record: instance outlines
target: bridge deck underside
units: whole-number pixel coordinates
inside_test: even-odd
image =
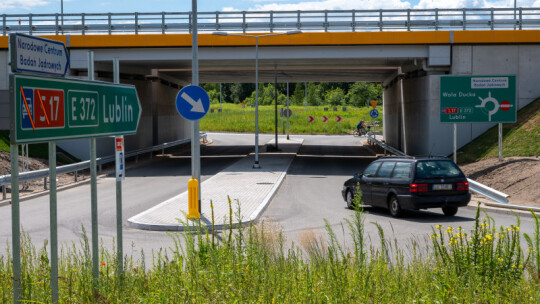
[[[345,46],[338,48],[331,48],[323,46],[307,47],[259,47],[259,82],[294,82],[316,82],[320,81],[343,82],[365,81],[382,82],[395,72],[400,67],[422,62],[428,55],[428,47],[424,45],[409,46],[400,45],[396,46]],[[132,49],[95,49],[96,70],[112,71],[112,58],[119,57],[122,71],[149,75],[151,70],[158,70],[161,75],[166,75],[182,84],[191,82],[191,67],[192,57],[191,48],[136,48]],[[202,83],[232,82],[245,83],[254,82],[255,74],[255,47],[200,47],[199,52],[199,78]],[[87,65],[86,50],[77,49],[71,51],[71,69],[85,71]]]

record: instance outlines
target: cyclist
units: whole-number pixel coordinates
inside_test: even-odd
[[[358,134],[362,134],[361,131],[363,129],[365,130],[366,125],[365,124],[363,120],[361,120],[357,125],[356,127],[358,132]]]

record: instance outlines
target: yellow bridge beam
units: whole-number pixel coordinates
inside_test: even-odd
[[[425,44],[513,44],[540,43],[540,30],[470,31],[453,31],[453,41],[451,41],[451,31],[425,31],[403,32],[328,32],[301,33],[293,36],[283,35],[266,37],[259,42],[259,46],[298,46],[321,45],[392,45]],[[70,35],[70,48],[107,48],[130,47],[191,47],[191,34],[132,34],[114,35]],[[221,36],[209,34],[199,34],[199,46],[204,47],[237,46],[254,46],[254,40],[235,36]],[[67,35],[49,35],[43,37],[60,41],[66,43]],[[0,36],[0,49],[8,49],[8,36]]]

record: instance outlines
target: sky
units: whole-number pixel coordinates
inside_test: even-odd
[[[380,9],[457,8],[465,8],[514,7],[514,0],[198,0],[198,11],[217,11],[268,10],[323,10]],[[191,5],[192,1],[188,0],[63,0],[64,13],[148,12],[182,12],[191,11]],[[0,14],[21,14],[60,13],[62,0],[0,0]],[[540,0],[517,0],[517,7],[540,7]]]

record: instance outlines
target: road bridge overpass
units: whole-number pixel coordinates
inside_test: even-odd
[[[479,75],[516,74],[518,84],[517,103],[520,109],[540,95],[540,87],[535,83],[540,67],[540,30],[424,30],[404,31],[357,32],[306,32],[295,35],[286,35],[261,38],[259,42],[259,65],[261,82],[347,81],[380,81],[384,88],[384,133],[386,141],[410,154],[450,154],[452,149],[452,125],[439,124],[439,75]],[[130,34],[92,35],[80,34],[54,35],[47,37],[65,42],[70,52],[71,64],[70,77],[86,77],[87,50],[95,51],[96,79],[112,80],[112,58],[120,58],[121,82],[136,84],[143,106],[143,114],[138,134],[127,140],[128,148],[137,148],[189,136],[188,123],[175,112],[174,99],[179,87],[189,84],[191,77],[191,34]],[[204,33],[199,35],[200,82],[253,82],[255,65],[254,39],[234,36],[220,36]],[[7,76],[8,72],[7,36],[2,36],[0,43],[0,129],[8,128]],[[482,133],[494,124],[462,124],[458,126],[458,146],[462,146]]]

